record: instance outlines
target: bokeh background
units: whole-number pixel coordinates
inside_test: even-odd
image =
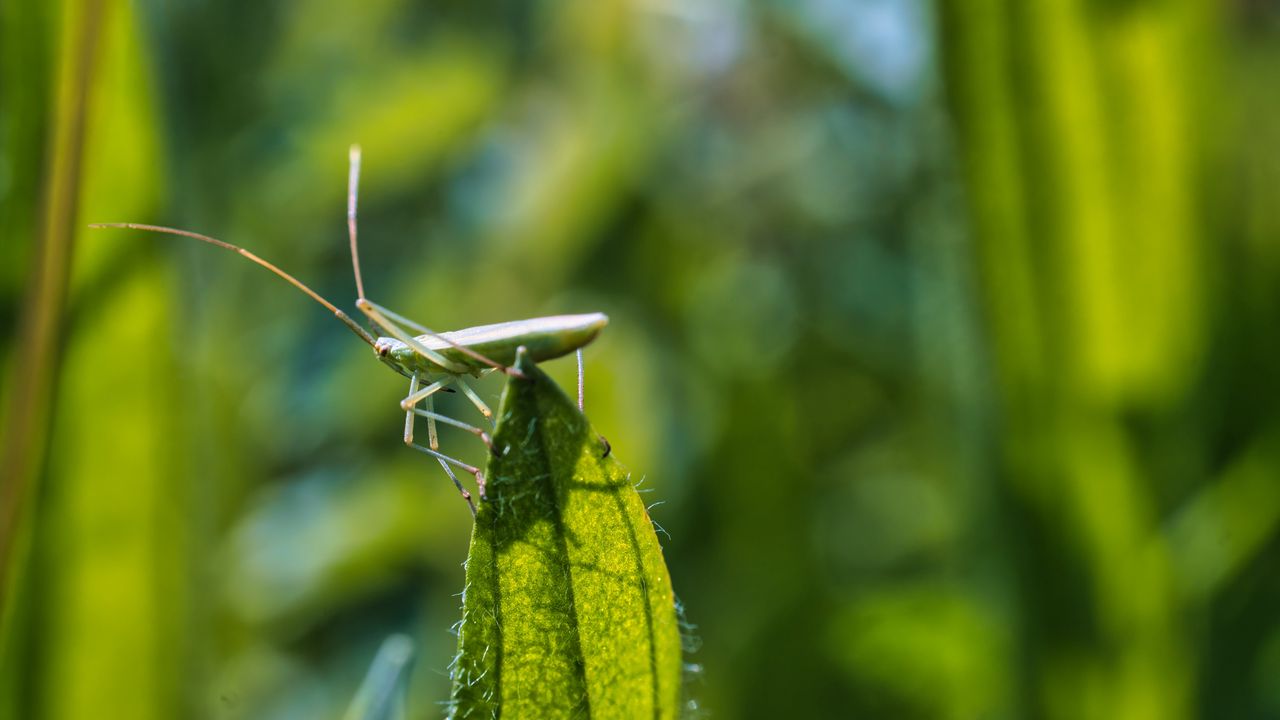
[[[0,490],[0,718],[339,718],[383,637],[404,631],[418,649],[409,691],[415,718],[442,713],[471,517],[435,464],[400,445],[402,383],[320,307],[236,256],[174,237],[86,229],[87,222],[158,221],[248,245],[348,308],[354,293],[344,238],[346,146],[365,145],[360,225],[370,297],[440,330],[556,312],[607,311],[613,323],[587,353],[587,412],[646,490],[691,632],[689,697],[711,718],[1091,719],[1280,718],[1280,85],[1280,6],[1266,0],[559,0],[543,2],[10,0],[0,3],[0,347],[4,371]],[[463,457],[480,458],[473,439],[446,432],[444,443]],[[572,359],[547,368],[570,383]]]

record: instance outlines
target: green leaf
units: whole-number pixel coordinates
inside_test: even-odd
[[[521,353],[515,364],[529,379],[510,378],[503,393],[493,445],[500,450],[489,462],[487,498],[479,506],[468,560],[459,656],[455,664],[451,718],[676,718],[680,707],[681,645],[670,579],[648,513],[625,468],[605,452],[603,441],[561,389]]]

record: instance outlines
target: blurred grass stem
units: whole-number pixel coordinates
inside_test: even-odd
[[[83,5],[75,33],[75,44],[62,55],[65,61],[55,105],[55,128],[46,156],[41,225],[24,302],[18,340],[19,349],[7,386],[6,428],[0,459],[0,618],[4,617],[15,567],[19,565],[19,530],[28,502],[35,494],[44,463],[49,430],[54,384],[64,328],[66,302],[81,180],[86,114],[100,44],[104,0],[89,0]]]

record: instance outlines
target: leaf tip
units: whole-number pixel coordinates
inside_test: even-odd
[[[514,377],[526,380],[532,380],[536,377],[537,367],[530,354],[526,346],[522,345],[517,348],[516,352],[515,361],[512,366],[515,371]]]

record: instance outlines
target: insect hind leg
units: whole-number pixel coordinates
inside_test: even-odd
[[[467,503],[474,518],[477,513],[477,509],[470,493],[461,483],[447,462],[441,459],[437,458],[437,460],[443,470],[448,476]]]
[[[482,500],[486,497],[486,481],[482,472],[479,468],[430,448],[411,441],[406,443],[409,447],[429,455],[444,463],[450,464],[462,469],[475,477],[479,494]]]

